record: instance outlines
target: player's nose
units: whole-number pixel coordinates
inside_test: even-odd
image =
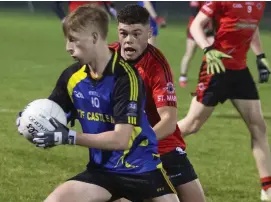
[[[130,35],[129,35],[126,37],[126,41],[125,42],[129,44],[133,43],[133,37]]]
[[[74,52],[73,49],[73,48],[70,42],[67,42],[66,45],[66,51],[71,54]]]

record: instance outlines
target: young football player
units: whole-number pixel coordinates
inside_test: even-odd
[[[249,70],[246,61],[247,53],[250,47],[257,56],[256,60],[258,68],[260,82],[267,82],[269,77],[270,72],[266,58],[261,46],[258,26],[264,11],[265,6],[265,2],[261,1],[246,1],[242,2],[228,1],[221,2],[215,1],[209,1],[203,6],[191,25],[190,31],[198,45],[204,50],[205,58],[204,56],[200,71],[198,85],[188,113],[186,117],[178,122],[179,127],[184,135],[192,134],[199,130],[211,115],[218,103],[223,103],[229,98],[233,105],[241,115],[248,128],[251,135],[252,149],[262,184],[263,194],[266,194],[266,198],[271,200],[271,157],[266,128],[258,92],[255,83]],[[216,29],[215,41],[212,46],[207,40],[204,31],[204,26],[213,19],[215,21]]]
[[[148,40],[151,36],[151,30],[148,11],[144,8],[134,4],[131,4],[126,6],[118,12],[117,18],[118,24],[118,28],[119,42],[109,45],[113,48],[128,62],[136,68],[144,81],[146,92],[146,103],[145,110],[149,121],[154,130],[159,141],[159,152],[164,167],[176,190],[181,201],[186,202],[205,202],[204,194],[200,183],[192,165],[189,160],[185,151],[186,146],[184,141],[181,136],[181,132],[177,126],[177,103],[173,78],[170,66],[161,51],[148,43]]]
[[[135,68],[123,60],[119,53],[107,45],[107,37],[109,21],[109,16],[104,10],[97,6],[83,5],[76,9],[67,16],[63,25],[63,29],[66,40],[66,51],[78,62],[64,70],[57,82],[56,86],[49,98],[59,104],[65,112],[76,111],[78,119],[82,127],[82,133],[71,130],[52,117],[50,121],[56,130],[35,134],[33,141],[37,147],[48,148],[63,144],[77,145],[89,148],[89,162],[85,171],[73,177],[58,187],[47,197],[46,202],[103,202],[115,200],[123,197],[133,201],[145,199],[151,199],[155,202],[179,202],[173,186],[164,172],[158,153],[156,136],[147,119],[145,112],[145,94],[143,82]]]

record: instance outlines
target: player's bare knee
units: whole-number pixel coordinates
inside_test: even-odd
[[[203,124],[200,120],[195,120],[193,124],[193,131],[192,129],[193,133],[197,133],[199,131]]]
[[[188,116],[185,117],[185,118],[178,122],[178,125],[184,136],[188,135],[193,134],[198,132],[203,124],[201,120],[200,122],[200,119],[198,119],[193,116],[188,115]]]
[[[192,119],[189,125],[190,125],[190,132],[193,133],[197,133],[200,129],[203,124],[203,123],[200,118],[199,116],[198,118],[196,117]]]
[[[190,134],[194,134],[198,132],[200,128],[195,125],[190,125],[189,129],[187,131],[188,136]]]
[[[199,102],[198,102],[196,97],[195,96],[192,100],[189,111],[185,119],[185,127],[188,128],[190,134],[191,133],[195,133],[199,131],[202,126],[210,116],[211,115],[213,110],[214,110],[214,107],[206,107],[206,106]]]
[[[252,139],[257,140],[267,136],[266,132],[267,130],[266,124],[263,118],[263,117],[252,117],[249,119],[248,126],[252,136]]]
[[[195,123],[192,122],[191,125],[190,123],[187,131],[188,136],[190,134],[192,134],[196,133],[200,130],[201,126],[200,124],[197,124],[197,122]]]

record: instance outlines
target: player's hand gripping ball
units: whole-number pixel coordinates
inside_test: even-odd
[[[53,117],[54,118],[56,119],[61,123],[66,126],[67,124],[67,120],[66,115],[62,108],[56,103],[48,99],[37,99],[39,100],[35,100],[27,105],[22,112],[20,112],[16,120],[16,124],[18,129],[18,132],[31,142],[32,142],[33,138],[34,138],[34,134],[41,132],[53,131],[56,128],[50,123],[49,119]]]

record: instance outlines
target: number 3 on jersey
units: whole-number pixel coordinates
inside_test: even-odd
[[[100,103],[98,98],[96,97],[91,97],[91,102],[93,107],[98,108],[100,107]]]

